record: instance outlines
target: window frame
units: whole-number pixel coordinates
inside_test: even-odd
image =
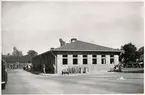
[[[68,55],[62,55],[62,65],[68,65]],[[66,64],[63,63],[66,62]],[[67,61],[64,61],[65,60]]]
[[[88,63],[88,55],[83,55],[83,65],[87,65]],[[84,61],[85,60],[87,61]],[[85,63],[87,64],[84,64]]]
[[[115,62],[114,59],[114,55],[110,55],[110,59],[110,64],[113,64]],[[113,62],[111,62],[112,61],[113,59]]]
[[[73,65],[76,65],[78,64],[78,55],[73,55],[73,61]],[[75,62],[74,61],[75,59],[77,61]],[[75,64],[74,64],[74,63],[75,63]]]
[[[106,56],[104,55],[105,54],[101,55],[101,65],[102,63],[105,64],[106,64]],[[103,60],[105,60],[105,63],[104,62]]]
[[[94,59],[96,61],[95,64],[97,64],[97,55],[92,55],[92,64],[94,64]]]

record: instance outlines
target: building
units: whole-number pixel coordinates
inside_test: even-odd
[[[51,73],[62,74],[62,72],[77,73],[92,73],[96,72],[107,71],[111,68],[115,66],[114,65],[119,63],[119,56],[122,51],[120,50],[102,46],[89,43],[77,40],[78,39],[71,39],[71,42],[61,46],[57,48],[52,48],[48,51],[37,56],[32,59],[33,69],[35,71],[37,71],[44,72],[44,68],[46,73]]]
[[[2,58],[6,61],[7,65],[7,68],[14,69],[21,69],[29,63],[30,63],[30,62],[32,59],[32,57],[28,55],[24,56],[18,56],[20,57],[14,56],[2,56]]]

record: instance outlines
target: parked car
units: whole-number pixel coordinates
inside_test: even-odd
[[[7,70],[6,65],[7,65],[5,61],[3,60],[1,60],[1,65],[2,63],[1,67],[2,65],[1,70],[1,74],[2,72],[1,77],[2,79],[1,80],[2,90],[6,88],[7,81],[8,79],[7,74]]]

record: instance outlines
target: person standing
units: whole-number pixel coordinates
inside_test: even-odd
[[[46,73],[45,68],[45,64],[43,64],[43,73]]]

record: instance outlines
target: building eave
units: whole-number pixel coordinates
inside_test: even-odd
[[[67,49],[69,50],[66,49],[64,50],[53,50],[57,52],[57,51],[61,52],[70,51],[70,52],[74,51],[72,52],[77,51],[81,51],[84,52],[82,51],[87,52],[92,52],[90,51],[95,52],[124,52],[121,50],[71,50]]]
[[[55,50],[50,50],[41,54],[38,55],[33,58],[35,58],[43,55],[50,52],[80,52],[78,51],[83,52],[116,52],[120,53],[124,51],[122,50],[71,50],[67,49],[63,50],[57,50],[53,49]]]

